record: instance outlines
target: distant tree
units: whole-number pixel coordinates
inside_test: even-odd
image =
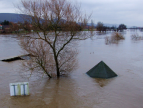
[[[104,26],[103,27],[102,31],[107,32],[105,31],[109,28],[105,26]]]
[[[118,30],[123,31],[125,29],[127,29],[126,25],[122,24],[120,24],[118,28]]]
[[[24,21],[23,25],[23,29],[26,31],[30,32],[31,30],[30,23],[28,21]]]
[[[118,30],[116,29],[118,28],[114,26],[113,25],[110,29],[114,31]]]
[[[108,44],[119,44],[117,43],[121,40],[124,40],[125,39],[123,35],[122,34],[117,32],[113,32],[111,36],[109,36],[105,37],[105,43]]]
[[[96,27],[94,27],[94,23],[92,19],[91,21],[91,25],[89,29],[92,31],[94,31],[92,30]]]
[[[18,31],[20,27],[17,23],[10,22],[10,28],[12,32],[18,32]]]
[[[0,24],[5,25],[9,25],[11,23],[9,21],[5,20],[3,20],[5,21]]]
[[[98,22],[96,27],[97,31],[101,31],[100,32],[103,30],[103,26],[104,27],[102,22]]]

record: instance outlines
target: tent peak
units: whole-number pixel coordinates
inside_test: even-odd
[[[90,77],[97,78],[106,78],[104,79],[115,77],[118,75],[112,70],[102,61],[100,61],[100,62],[87,72],[87,73]]]

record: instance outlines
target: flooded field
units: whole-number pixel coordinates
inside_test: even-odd
[[[3,108],[143,108],[143,101],[142,103],[143,97],[143,40],[132,40],[130,35],[137,33],[143,36],[143,33],[138,31],[133,31],[127,30],[129,31],[124,32],[125,40],[120,41],[118,44],[113,44],[105,45],[105,36],[111,36],[111,32],[103,35],[96,35],[92,40],[90,39],[79,41],[78,50],[79,48],[78,61],[79,67],[67,77],[62,77],[59,79],[54,78],[49,80],[46,76],[42,78],[35,75],[31,76],[29,79],[23,76],[24,71],[20,69],[23,61],[19,61],[9,62],[10,63],[0,61],[0,107]],[[18,44],[19,40],[13,35],[0,35],[0,60],[14,56],[20,55],[22,54],[22,50]],[[114,78],[105,80],[101,79],[97,79],[91,78],[87,75],[85,73],[94,66],[101,61],[102,60],[119,76]],[[22,97],[10,97],[9,83],[13,83],[16,82],[29,82],[30,96]]]

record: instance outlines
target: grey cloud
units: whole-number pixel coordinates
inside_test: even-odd
[[[95,23],[98,23],[96,22],[101,21],[107,23],[116,24],[125,23],[125,24],[130,26],[134,25],[143,26],[143,24],[140,22],[143,22],[143,6],[142,8],[143,1],[141,0],[125,0],[127,1],[121,0],[113,0],[115,1],[111,0],[107,1],[107,0],[94,1],[92,0],[90,3],[90,0],[88,0],[88,3],[87,1],[83,1],[82,4],[82,8],[83,6],[85,11],[86,10],[88,12],[92,11],[93,12],[92,17],[93,18]]]

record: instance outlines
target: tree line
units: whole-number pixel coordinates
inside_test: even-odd
[[[4,21],[0,23],[2,25],[9,25],[11,23],[9,21],[5,20]]]
[[[112,31],[118,31],[116,32],[121,31],[121,32],[126,29],[127,29],[126,25],[125,24],[121,24],[117,27],[113,26],[111,27],[103,26],[105,25],[101,22],[98,22],[96,27],[97,31],[101,32]]]
[[[2,25],[2,29],[1,33],[19,33],[20,31],[24,31],[31,32],[32,28],[33,29],[30,23],[26,21],[22,22],[18,22],[16,23],[5,20],[4,21],[0,23]]]

